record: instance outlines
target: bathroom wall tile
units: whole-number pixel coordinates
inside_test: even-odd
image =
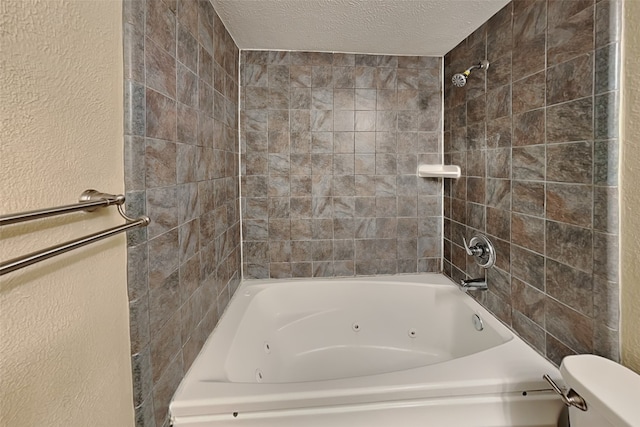
[[[545,184],[539,182],[517,181],[513,181],[512,186],[512,207],[513,211],[523,213],[529,215],[541,216],[545,214]]]
[[[507,302],[503,300],[495,294],[490,291],[485,294],[486,298],[485,307],[490,311],[500,320],[508,325],[510,325],[512,321],[511,318],[511,311]]]
[[[483,122],[486,118],[486,107],[487,109],[486,98],[483,96],[479,96],[467,102],[466,111],[466,115],[464,112],[464,106],[457,107],[456,116],[455,125],[458,126],[464,127],[467,122],[472,123]]]
[[[530,286],[523,282],[513,277],[511,284],[511,292],[513,308],[515,310],[540,327],[544,327],[545,311],[545,297],[544,293],[534,287]]]
[[[129,191],[124,195],[126,196],[125,205],[125,210],[129,216],[135,217],[147,214],[146,213],[146,203],[145,201],[146,191]],[[136,246],[142,244],[146,241],[148,233],[146,228],[140,228],[127,231],[127,246],[130,247]]]
[[[545,137],[544,133],[545,125],[545,109],[537,109],[513,116],[513,142],[514,146],[518,146],[542,144],[545,142]]]
[[[149,214],[152,221],[150,227],[128,233],[128,244],[132,245],[129,258],[141,267],[129,266],[130,296],[140,296],[147,286],[150,290],[148,305],[140,305],[141,298],[131,308],[133,325],[140,325],[137,319],[147,319],[149,338],[151,342],[154,390],[158,389],[169,368],[167,361],[176,354],[182,362],[181,341],[189,342],[187,360],[189,364],[204,342],[205,333],[195,337],[191,331],[206,316],[210,332],[218,316],[200,308],[214,302],[215,295],[199,291],[198,305],[186,310],[183,321],[173,322],[184,327],[167,331],[168,319],[179,319],[180,307],[199,288],[201,282],[218,269],[222,281],[238,276],[237,239],[219,237],[239,232],[237,201],[237,180],[224,179],[238,172],[233,159],[237,137],[232,129],[237,119],[236,106],[238,89],[235,70],[225,59],[238,53],[226,31],[217,31],[217,35],[226,37],[225,42],[214,44],[229,51],[213,57],[215,13],[210,3],[181,0],[176,2],[147,1],[147,20],[134,18],[145,13],[128,5],[123,9],[125,22],[135,22],[134,28],[125,33],[125,44],[136,48],[127,50],[124,69],[146,86],[131,84],[125,85],[125,132],[129,135],[147,136],[135,152],[132,139],[124,161],[139,167],[126,171],[127,187],[138,191],[127,191],[127,210],[129,215]],[[161,401],[154,402],[150,394],[136,401],[136,421],[140,426],[165,422],[168,400],[174,388]],[[197,179],[203,182],[202,189],[212,189],[213,194],[203,193],[202,204],[207,210],[201,218]],[[254,131],[264,132],[260,114],[249,114]],[[160,341],[171,344],[171,352],[158,352]],[[210,244],[203,241],[202,251],[198,253],[199,239],[204,236]],[[223,179],[219,185],[209,185],[209,179]],[[140,43],[142,33],[146,35],[146,43]],[[138,77],[133,72],[147,76],[145,80]],[[257,216],[259,204],[252,204]],[[134,378],[134,388],[142,380]],[[258,139],[249,139],[256,147]],[[163,333],[167,335],[164,340],[159,338]],[[202,221],[203,230],[197,230]]]
[[[501,149],[487,150],[487,176],[493,178],[511,178],[511,150],[506,148],[499,148]]]
[[[546,290],[547,294],[586,316],[593,317],[593,305],[594,295],[593,278],[591,274],[580,271],[550,259],[546,261]]]
[[[583,98],[592,94],[593,86],[593,54],[586,54],[548,69],[546,76],[547,101],[548,105],[569,101],[574,99]]]
[[[167,368],[165,373],[154,386],[153,395],[155,417],[157,426],[164,425],[164,424],[168,418],[168,410],[170,401],[182,378],[185,374],[182,363],[182,358],[178,355]]]
[[[545,245],[544,236],[545,228],[544,230],[545,223],[544,219],[514,213],[511,217],[511,241],[516,244],[524,248],[531,250],[540,254],[544,254]]]
[[[540,290],[544,289],[545,276],[544,265],[544,257],[515,245],[511,245],[511,251],[510,255],[511,261],[511,274],[515,277],[531,285]]]
[[[176,102],[153,90],[146,89],[146,136],[153,138],[175,141],[176,137]]]
[[[611,329],[599,324],[594,324],[594,338],[593,347],[594,345],[593,353],[608,358],[616,362],[620,363],[620,350],[619,335],[617,329]]]
[[[174,271],[158,285],[150,289],[149,296],[149,326],[151,331],[154,331],[154,335],[167,323],[169,319],[178,309],[180,305],[179,284],[179,275],[178,271]],[[156,374],[160,374],[159,370]]]
[[[470,177],[485,177],[487,174],[487,159],[486,150],[475,150],[467,152],[467,172]],[[490,155],[489,159],[493,160]]]
[[[124,57],[128,59],[124,62],[124,78],[129,79],[138,83],[144,83],[145,76],[144,59],[144,48],[145,38],[142,26],[128,23],[124,23],[123,28],[123,49]]]
[[[491,57],[498,57],[507,52],[511,51],[512,47],[512,37],[513,19],[512,15],[513,11],[513,4],[509,3],[491,18],[487,23],[487,54]]]
[[[591,8],[587,8],[557,23],[550,23],[547,41],[547,56],[549,64],[552,66],[593,50],[594,42],[594,10]],[[549,16],[554,16],[556,10],[560,10],[560,8],[554,8],[550,4]],[[563,4],[570,4],[573,2],[563,2]],[[565,14],[568,12],[564,12],[560,14]]]
[[[144,190],[145,186],[146,171],[145,164],[145,153],[146,147],[144,138],[135,136],[127,136],[124,137],[125,166],[125,187],[126,191],[137,191]]]
[[[615,187],[603,187],[595,186],[594,191],[593,218],[594,223],[593,225],[595,230],[616,234],[619,228],[618,189]]]
[[[165,3],[152,0],[146,0],[146,19],[145,32],[146,36],[156,42],[159,46],[170,54],[175,55],[176,23],[175,14]]]
[[[124,131],[126,135],[133,135],[144,136],[146,129],[146,91],[144,86],[131,80],[126,80],[124,87]]]
[[[487,233],[502,239],[508,240],[511,236],[511,227],[509,215],[509,211],[503,210],[501,209],[487,208]]]
[[[589,353],[593,351],[593,340],[592,340],[594,329],[593,320],[585,316],[558,302],[552,298],[547,297],[545,304],[545,325],[548,332],[559,339],[571,349],[579,353]]]
[[[511,181],[502,179],[494,179],[488,178],[486,185],[486,205],[503,209],[511,209]]]
[[[497,268],[493,268],[486,270],[486,279],[490,287],[491,291],[503,300],[507,301],[511,300],[512,296],[511,276],[506,272]]]
[[[287,241],[273,241],[269,243],[269,260],[272,262],[291,262],[291,242]]]
[[[570,355],[574,355],[577,353],[565,345],[560,341],[553,336],[547,333],[545,342],[546,352],[546,357],[551,361],[557,366],[560,366],[563,358]]]
[[[150,239],[172,229],[178,225],[178,218],[177,195],[176,187],[164,187],[147,190],[146,195],[147,215],[154,219],[147,227]]]
[[[594,166],[593,174],[594,184],[599,185],[617,186],[618,166],[618,144],[617,140],[612,140],[610,141],[596,141],[594,144]]]
[[[586,272],[590,272],[593,267],[593,262],[592,258],[593,250],[593,232],[589,229],[551,221],[547,221],[546,226],[546,252],[547,256],[573,267]]]
[[[541,354],[545,354],[545,333],[543,328],[539,326],[525,315],[514,309],[512,312],[512,326],[518,335]]]
[[[467,203],[467,225],[472,228],[473,228],[482,232],[485,230],[486,220],[485,214],[486,210],[484,205],[472,203]]]
[[[593,271],[613,282],[618,282],[619,280],[618,274],[619,258],[619,253],[618,249],[619,245],[619,239],[617,235],[594,232],[593,235]]]
[[[594,106],[594,138],[598,140],[607,139],[613,139],[618,137],[619,133],[619,114],[616,107],[619,103],[617,92],[609,92],[595,97]]]
[[[182,264],[179,269],[180,291],[180,300],[183,305],[193,294],[200,285],[200,272],[201,268],[200,261],[200,254],[198,253]]]
[[[593,118],[593,101],[591,97],[581,99],[549,107],[547,110],[547,116],[546,135],[548,143],[577,141],[592,140],[593,136],[592,122]]]
[[[133,399],[134,407],[138,407],[143,404],[146,398],[150,398],[153,385],[151,369],[151,360],[148,346],[142,351],[133,355],[132,356],[132,373],[134,389],[133,390]]]
[[[594,318],[601,324],[611,329],[618,329],[620,316],[619,291],[619,287],[618,283],[609,281],[604,277],[596,274],[593,279],[593,298]]]
[[[475,125],[469,125],[467,128],[467,146],[468,150],[481,150],[486,148],[486,136],[484,123],[480,123]]]
[[[135,408],[135,427],[154,427],[156,426],[155,422],[153,404],[153,399],[151,393],[144,401],[141,405]]]
[[[511,85],[506,85],[499,88],[487,92],[487,119],[490,120],[496,119],[510,114],[511,110]]]
[[[512,108],[513,114],[517,114],[534,109],[542,107],[545,105],[545,96],[546,92],[545,83],[545,72],[543,71],[513,82],[512,95]]]
[[[551,181],[588,184],[592,183],[593,169],[592,163],[593,161],[593,145],[589,142],[578,142],[567,144],[556,144],[547,146],[546,155],[547,180]]]
[[[195,219],[179,227],[180,262],[182,263],[193,256],[199,250],[199,219]]]
[[[152,40],[147,37],[144,50],[146,86],[166,95],[171,98],[175,98],[176,90],[176,67],[175,58],[165,51]]]
[[[144,349],[148,347],[150,341],[149,314],[149,299],[148,292],[139,296],[138,299],[131,301],[129,305],[130,311],[130,327],[131,351],[133,354],[144,351]],[[144,395],[139,397],[143,399]]]
[[[462,177],[445,182],[444,214],[445,220],[444,272],[456,280],[481,274],[464,253],[458,234],[486,230],[498,251],[497,267],[511,273],[512,293],[508,296],[500,290],[477,295],[479,300],[552,362],[559,364],[563,356],[584,351],[600,352],[615,360],[619,359],[616,328],[619,309],[614,301],[617,287],[617,185],[619,77],[619,2],[565,1],[531,0],[510,4],[445,56],[445,80],[466,66],[470,57],[490,57],[493,63],[486,74],[473,73],[463,91],[447,86],[444,92],[444,158],[446,163],[461,165]],[[553,309],[545,306],[553,303],[578,316],[575,320],[558,317]],[[538,304],[523,303],[520,294],[524,289],[537,298]],[[467,184],[473,190],[484,176],[484,202],[478,193],[467,191]],[[506,216],[512,220],[507,229],[502,219]],[[595,323],[607,324],[595,331]],[[535,315],[528,311],[532,307],[538,307]]]
[[[613,43],[596,50],[595,55],[595,77],[594,90],[595,94],[598,94],[614,90],[618,90],[620,87],[619,68],[619,52],[620,48],[618,43]]]
[[[487,90],[491,90],[498,87],[512,83],[511,82],[512,71],[511,68],[512,60],[511,55],[511,51],[498,58],[493,59],[489,68],[486,72]]]
[[[148,293],[148,249],[146,243],[142,244],[128,247],[127,252],[127,277],[128,297],[130,302],[132,302]]]
[[[176,100],[193,108],[197,108],[198,98],[198,77],[186,67],[178,63],[177,66],[177,80],[176,85],[177,89],[176,96]]]
[[[545,145],[537,145],[533,146],[512,148],[512,178],[519,180],[530,180],[541,181],[545,179]]]
[[[198,143],[198,132],[204,133],[208,131],[207,126],[210,124],[205,121],[200,125],[201,129],[199,129],[198,121],[199,117],[196,109],[191,108],[179,103],[177,106],[177,141],[180,142],[194,145]],[[200,145],[205,145],[210,146],[203,138]]]
[[[544,33],[514,40],[515,44],[512,59],[513,63],[512,65],[514,76],[524,76],[541,71],[546,67],[546,54],[547,38]]]
[[[592,215],[594,203],[593,198],[593,187],[589,185],[582,185],[562,184],[548,183],[546,187],[546,217],[549,219],[590,228],[592,224]]]
[[[501,118],[493,120],[487,122],[486,131],[487,145],[489,148],[504,147],[511,147],[512,139],[512,119],[509,115]]]
[[[600,47],[612,42],[620,40],[620,31],[621,26],[620,22],[621,10],[621,2],[616,0],[599,1],[596,5],[595,28],[595,46]]]
[[[484,179],[480,178],[467,178],[467,190],[466,199],[473,202],[480,203],[484,203],[486,196],[486,183]]]

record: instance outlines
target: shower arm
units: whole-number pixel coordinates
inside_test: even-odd
[[[471,72],[472,71],[478,69],[488,69],[489,65],[489,62],[486,60],[482,60],[484,61],[481,61],[477,64],[472,66],[465,71],[464,73],[465,75],[469,75]]]

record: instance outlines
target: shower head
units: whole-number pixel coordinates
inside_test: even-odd
[[[475,65],[469,68],[462,73],[458,73],[453,75],[452,80],[453,85],[457,87],[461,87],[465,86],[468,77],[474,69],[488,69],[490,63],[486,60],[484,60]]]

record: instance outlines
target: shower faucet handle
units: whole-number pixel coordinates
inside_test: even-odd
[[[488,238],[481,234],[475,235],[477,236],[472,237],[468,244],[463,235],[462,238],[465,250],[469,256],[473,256],[480,267],[487,269],[493,266],[496,260],[496,254],[494,246]]]
[[[484,250],[481,246],[477,244],[475,245],[469,246],[464,236],[462,236],[462,238],[465,250],[468,256],[480,256],[483,254]]]

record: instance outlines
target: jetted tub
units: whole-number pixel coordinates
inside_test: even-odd
[[[485,427],[510,426],[555,426],[563,405],[541,376],[546,373],[562,384],[558,370],[533,350],[448,279],[438,273],[381,277],[290,280],[247,280],[240,286],[215,331],[209,338],[176,392],[169,408],[174,427],[245,426],[400,425]]]

